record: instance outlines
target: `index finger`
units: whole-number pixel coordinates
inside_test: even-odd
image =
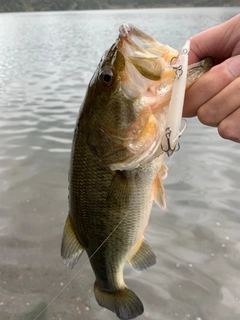
[[[235,71],[240,70],[240,55],[226,60],[222,63],[215,66],[207,72],[201,77],[186,91],[185,98],[183,113],[183,117],[189,117],[196,116],[198,108],[207,103],[208,100],[212,99],[215,95],[219,94],[222,90],[238,77],[235,73],[231,71],[230,62],[233,62],[235,66]],[[236,88],[236,97],[238,91]]]

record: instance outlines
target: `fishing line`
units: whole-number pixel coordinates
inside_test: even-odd
[[[52,304],[60,295],[68,286],[75,278],[83,268],[90,260],[99,250],[110,237],[116,230],[120,225],[126,217],[128,215],[128,211],[122,218],[116,226],[112,231],[101,244],[89,258],[87,259],[76,273],[68,282],[59,292],[49,303],[33,320],[35,320],[39,318],[41,314],[49,308]]]
[[[168,155],[168,160],[166,164],[167,168],[168,167],[170,162],[171,162],[173,157],[175,156],[176,152],[175,150],[169,157]]]

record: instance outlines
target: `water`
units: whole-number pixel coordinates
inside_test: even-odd
[[[0,19],[0,210],[0,246],[1,250],[0,271],[0,318],[4,320],[32,319],[56,297],[47,310],[38,319],[71,320],[75,319],[88,320],[116,319],[115,315],[97,305],[93,293],[93,274],[85,254],[73,270],[69,271],[63,264],[59,253],[63,226],[67,215],[67,178],[72,135],[78,111],[89,81],[101,56],[117,37],[119,25],[124,22],[131,22],[157,39],[179,49],[188,37],[200,31],[225,21],[239,12],[239,8],[164,9],[43,13],[1,14]],[[218,135],[216,129],[205,127],[194,119],[189,121],[188,129],[181,139],[181,150],[174,156],[169,164],[169,175],[165,183],[167,195],[167,210],[161,211],[154,205],[146,237],[158,257],[158,264],[145,272],[137,273],[126,266],[126,283],[139,295],[145,306],[145,314],[138,319],[165,320],[236,320],[240,318],[240,234],[239,190],[240,172],[239,164],[240,152],[239,145],[222,139]]]

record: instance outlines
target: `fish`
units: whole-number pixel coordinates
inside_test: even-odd
[[[95,275],[94,291],[95,297],[99,305],[115,313],[118,318],[124,320],[136,318],[144,312],[144,307],[139,297],[124,283],[123,270],[127,262],[139,272],[156,264],[157,258],[144,236],[148,223],[153,199],[162,210],[166,207],[166,198],[163,182],[169,170],[164,163],[164,152],[161,144],[165,135],[166,120],[176,71],[173,67],[174,59],[179,55],[179,51],[160,43],[153,38],[131,24],[124,24],[120,26],[118,38],[104,54],[90,82],[76,122],[72,145],[69,175],[69,213],[64,227],[61,248],[61,255],[67,267],[73,268],[85,250]],[[211,58],[206,59],[188,67],[187,88],[212,66]]]

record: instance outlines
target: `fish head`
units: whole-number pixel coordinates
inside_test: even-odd
[[[87,140],[90,148],[104,164],[115,170],[133,169],[150,161],[162,153],[161,143],[165,130],[166,120],[169,102],[171,97],[172,87],[176,74],[172,65],[179,55],[179,51],[160,43],[131,24],[124,24],[120,27],[118,39],[103,56],[93,77],[90,82],[84,106],[88,115],[91,110],[91,121],[89,135]],[[204,67],[198,68],[195,64],[191,78],[191,82],[206,71]]]
[[[119,130],[126,129],[136,120],[143,109],[152,107],[148,103],[153,104],[154,100],[157,96],[160,82],[163,83],[167,76],[170,83],[175,76],[175,71],[170,65],[173,58],[178,56],[179,52],[171,48],[167,45],[163,45],[152,38],[132,25],[128,24],[124,24],[120,27],[119,36],[116,41],[109,50],[105,52],[91,81],[89,87],[89,95],[95,97],[94,112],[98,113],[102,123],[105,123],[109,128],[113,128]]]

